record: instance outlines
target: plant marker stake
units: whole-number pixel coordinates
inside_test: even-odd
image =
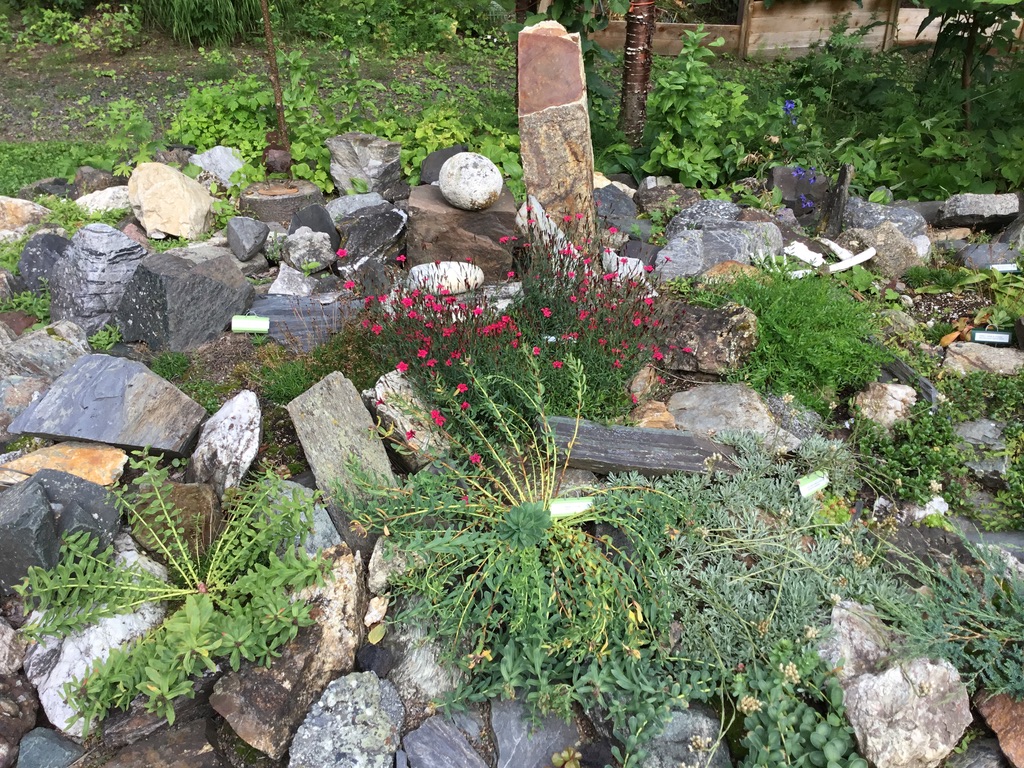
[[[569,499],[556,499],[549,502],[548,508],[552,519],[558,519],[581,513],[590,508],[594,502],[594,498],[573,498]]]
[[[801,496],[805,498],[812,495],[825,487],[829,484],[829,480],[828,473],[824,470],[820,470],[799,478],[797,481]]]
[[[232,317],[231,328],[234,333],[244,333],[265,334],[269,332],[270,321],[269,317],[264,317],[249,315],[236,315]]]
[[[874,257],[877,251],[873,248],[869,248],[861,253],[829,266],[829,272],[833,274],[842,271],[852,268],[852,267],[867,261]]]

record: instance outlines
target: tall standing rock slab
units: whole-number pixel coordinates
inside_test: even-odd
[[[523,29],[519,34],[519,121],[522,163],[527,191],[538,200],[548,214],[556,219],[579,212],[585,214],[580,237],[593,237],[593,179],[594,163],[591,139],[585,76],[579,34],[570,34],[557,22],[545,21]]]
[[[59,544],[54,517],[42,486],[32,482],[22,482],[0,494],[0,595],[8,595],[27,573],[30,567],[53,568],[58,560]]]
[[[41,232],[31,237],[23,249],[18,262],[18,284],[23,290],[42,291],[44,281],[50,281],[53,269],[56,264],[71,245],[71,240],[51,232]]]
[[[34,403],[10,425],[8,432],[34,435],[55,440],[79,439],[134,449],[147,447],[179,456],[186,454],[206,412],[204,408],[141,363],[99,354],[82,357],[56,381],[44,397]]]
[[[226,255],[196,265],[176,255],[156,252],[143,260],[127,285],[114,319],[121,330],[125,341],[143,341],[153,350],[186,351],[213,339],[229,324],[233,315],[245,313],[255,296],[255,291],[235,264],[232,256]]]
[[[339,372],[333,372],[286,406],[295,427],[300,442],[320,489],[330,496],[336,482],[347,492],[358,493],[358,488],[348,466],[350,459],[355,458],[365,472],[384,483],[394,485],[395,479],[383,443],[376,434],[375,426],[354,384]],[[332,504],[332,517],[341,535],[350,541],[351,532],[337,505]],[[369,548],[363,555],[368,558]]]
[[[161,163],[141,163],[133,171],[128,184],[129,198],[133,211],[149,237],[161,238],[167,235],[193,239],[206,232],[213,223],[213,198],[201,185],[175,169]]]
[[[145,256],[147,250],[123,233],[105,224],[90,224],[78,231],[72,239],[71,245],[57,262],[51,274],[51,316],[53,320],[71,320],[83,328],[88,335],[94,333],[110,321],[121,299],[127,283]]]
[[[325,144],[331,155],[330,173],[337,187],[346,193],[359,192],[375,192],[392,201],[401,185],[400,144],[367,133],[352,132],[327,139]],[[355,188],[360,181],[365,189]]]
[[[238,486],[258,453],[261,424],[261,411],[257,397],[252,391],[244,390],[224,404],[204,425],[197,447],[190,461],[186,476],[187,482],[211,483],[219,496],[223,496],[226,488]]]

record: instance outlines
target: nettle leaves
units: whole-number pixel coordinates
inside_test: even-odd
[[[509,508],[504,517],[497,526],[497,532],[503,539],[507,540],[513,549],[521,549],[537,546],[546,540],[551,523],[551,516],[544,501],[537,501],[522,504]]]

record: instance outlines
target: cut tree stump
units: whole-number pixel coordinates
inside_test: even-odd
[[[645,476],[654,477],[680,472],[687,473],[704,473],[711,470],[732,473],[739,471],[731,460],[734,449],[682,431],[619,426],[605,426],[582,420],[578,424],[574,418],[552,417],[547,422],[553,433],[559,452],[569,451],[568,467],[588,470],[601,474],[635,471]]]
[[[314,183],[304,180],[289,180],[282,180],[257,183],[249,186],[240,194],[239,207],[242,213],[264,222],[278,222],[287,226],[295,212],[312,204],[324,204],[324,198],[320,189]]]

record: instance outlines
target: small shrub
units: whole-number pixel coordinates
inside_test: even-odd
[[[169,351],[158,354],[150,363],[150,369],[159,376],[171,381],[181,379],[189,369],[191,362],[185,353]]]
[[[107,324],[87,339],[90,345],[93,349],[107,351],[122,340],[122,335],[120,329],[113,325]]]
[[[50,296],[48,290],[44,290],[41,294],[33,291],[27,291],[13,295],[10,299],[0,302],[0,311],[20,311],[35,317],[38,325],[47,325],[50,321]]]

